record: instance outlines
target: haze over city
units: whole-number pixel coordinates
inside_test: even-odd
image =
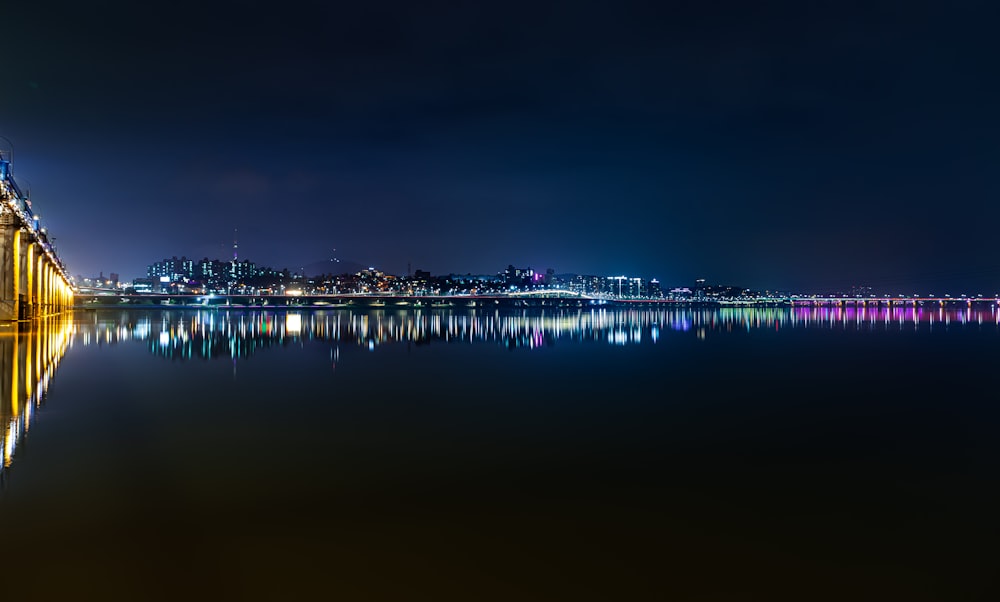
[[[148,264],[173,256],[229,258],[237,228],[241,258],[289,270],[335,257],[399,274],[415,268],[437,273],[494,273],[511,263],[561,273],[628,274],[680,285],[701,278],[763,289],[822,290],[859,284],[910,291],[996,294],[1000,281],[993,241],[997,207],[998,60],[991,3],[791,3],[506,2],[499,4],[186,2],[166,4],[6,2],[6,41],[0,132],[14,152],[14,170],[72,274],[120,273],[125,280],[144,275]]]

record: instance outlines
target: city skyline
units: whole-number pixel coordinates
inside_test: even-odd
[[[627,296],[654,298],[692,295],[701,290],[706,296],[739,297],[748,295],[779,296],[832,296],[843,297],[1000,298],[1000,292],[980,291],[969,289],[918,290],[895,287],[876,287],[862,281],[846,287],[824,287],[798,290],[763,287],[744,282],[726,282],[710,278],[699,278],[689,282],[664,282],[654,275],[559,272],[552,268],[543,269],[509,264],[502,269],[460,273],[455,272],[435,273],[418,268],[399,274],[351,262],[316,264],[314,268],[298,271],[289,267],[261,264],[249,259],[191,258],[175,255],[147,265],[144,275],[134,278],[122,278],[115,272],[93,276],[75,275],[77,286],[108,286],[146,292],[160,285],[181,288],[173,293],[202,293],[206,292],[252,294],[259,288],[272,289],[277,283],[318,288],[301,291],[308,294],[357,293],[352,287],[369,276],[385,280],[386,288],[378,287],[381,292],[395,291],[404,294],[412,282],[434,280],[438,285],[452,283],[439,291],[433,286],[420,294],[440,294],[449,287],[458,287],[448,294],[468,294],[469,290],[478,288],[481,293],[499,292],[503,289],[539,288],[568,289],[580,292],[611,292],[629,282]],[[609,282],[596,285],[597,280]]]
[[[989,26],[993,10],[989,4],[881,3],[830,7],[772,4],[526,3],[448,8],[389,1],[376,7],[311,1],[273,5],[177,2],[151,16],[128,3],[44,5],[16,0],[7,9],[10,48],[5,94],[0,97],[0,143],[12,148],[14,172],[73,275],[115,271],[127,279],[140,276],[149,262],[184,249],[193,257],[227,257],[237,228],[241,257],[291,269],[336,257],[401,275],[409,266],[437,273],[478,273],[486,266],[521,265],[567,273],[634,274],[682,284],[701,277],[762,288],[804,290],[865,284],[886,289],[994,293],[1000,286],[1000,268],[993,249],[993,226],[1000,218],[995,177],[998,87],[990,76],[1000,64]]]

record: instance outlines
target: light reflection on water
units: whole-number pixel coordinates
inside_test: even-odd
[[[0,422],[5,466],[0,473],[0,522],[7,549],[27,550],[30,587],[64,588],[50,599],[80,599],[79,582],[114,583],[133,575],[119,599],[148,599],[149,590],[177,583],[168,599],[182,599],[196,585],[207,597],[253,599],[311,599],[328,595],[331,582],[348,583],[349,599],[410,599],[415,578],[440,599],[525,599],[523,592],[538,591],[537,599],[645,599],[664,586],[663,567],[675,567],[663,599],[772,599],[776,583],[799,599],[850,599],[858,591],[903,591],[908,601],[929,590],[938,599],[972,599],[994,568],[998,412],[981,389],[995,384],[997,308],[799,307],[768,308],[593,310],[263,311],[149,309],[79,311],[65,320],[41,322],[34,331],[0,335]],[[99,575],[91,580],[45,580],[53,573]],[[720,571],[735,575],[736,594],[717,584]],[[258,598],[250,575],[263,575],[269,588]],[[341,351],[348,370],[329,371],[326,355],[338,363]],[[495,598],[477,595],[507,578]],[[442,582],[455,583],[453,590],[437,596]],[[249,367],[235,379],[236,363]]]
[[[36,323],[31,331],[19,331],[17,324],[7,325],[0,333],[0,417],[0,458],[2,462],[0,469],[0,485],[13,460],[19,445],[31,428],[35,412],[43,403],[51,380],[71,340],[72,323],[66,318],[47,318]]]
[[[300,340],[333,341],[375,350],[378,346],[399,342],[423,343],[438,342],[494,342],[509,348],[535,349],[561,342],[592,342],[616,345],[657,344],[667,332],[691,333],[702,339],[715,332],[796,329],[837,329],[846,330],[933,329],[1000,324],[1000,312],[993,305],[984,308],[864,307],[837,307],[678,309],[514,311],[362,311],[258,311],[170,310],[130,313],[96,312],[92,321],[80,321],[74,332],[84,345],[144,340],[153,353],[173,358],[246,357],[258,349]]]
[[[248,357],[258,350],[306,340],[349,344],[375,351],[379,346],[402,342],[419,344],[491,342],[513,349],[538,349],[560,343],[593,343],[619,346],[661,343],[665,333],[684,333],[705,341],[711,334],[761,330],[780,332],[786,329],[834,329],[860,331],[921,330],[999,326],[1000,311],[993,305],[986,307],[855,307],[735,308],[705,309],[684,308],[494,311],[469,310],[333,311],[234,311],[204,310],[96,311],[40,321],[27,331],[0,333],[0,352],[2,359],[0,418],[2,476],[11,463],[21,440],[29,430],[34,412],[43,402],[49,382],[68,346],[76,342],[84,346],[112,344],[129,341],[144,342],[151,353],[175,359]],[[339,360],[339,346],[330,351],[333,362]]]

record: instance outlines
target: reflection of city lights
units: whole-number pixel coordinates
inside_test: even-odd
[[[36,417],[36,408],[41,406],[60,358],[71,343],[75,329],[69,321],[43,320],[33,324],[32,330],[16,337],[7,349],[14,353],[3,358],[7,363],[4,371],[13,377],[12,395],[5,407],[0,407],[0,415],[3,415],[4,425],[0,431],[0,459],[4,468],[12,463],[20,441],[39,418]],[[102,332],[98,330],[93,333],[92,340],[97,343],[101,342]],[[23,374],[23,388],[17,384]]]
[[[169,358],[246,357],[267,346],[284,344],[287,337],[301,337],[306,341],[344,342],[373,351],[395,342],[425,343],[436,339],[457,345],[489,341],[511,349],[542,349],[555,345],[594,341],[617,346],[659,344],[687,335],[705,340],[718,332],[734,334],[766,329],[777,333],[804,328],[868,331],[908,328],[919,329],[980,327],[984,325],[1000,326],[1000,314],[995,307],[973,308],[963,303],[960,309],[935,304],[932,310],[917,306],[898,307],[874,306],[710,307],[648,307],[624,309],[592,308],[544,310],[473,310],[442,308],[418,309],[322,309],[292,312],[262,310],[231,312],[212,310],[186,310],[149,314],[76,325],[83,345],[148,340],[149,350]],[[72,345],[72,334],[65,338]]]

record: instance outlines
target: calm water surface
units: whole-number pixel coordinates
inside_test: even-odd
[[[0,478],[0,544],[8,561],[4,599],[682,600],[980,600],[996,594],[1000,455],[997,366],[1000,359],[1000,318],[994,306],[977,308],[646,310],[516,312],[416,311],[96,310],[47,321],[31,331],[0,330],[0,425],[4,465]]]

